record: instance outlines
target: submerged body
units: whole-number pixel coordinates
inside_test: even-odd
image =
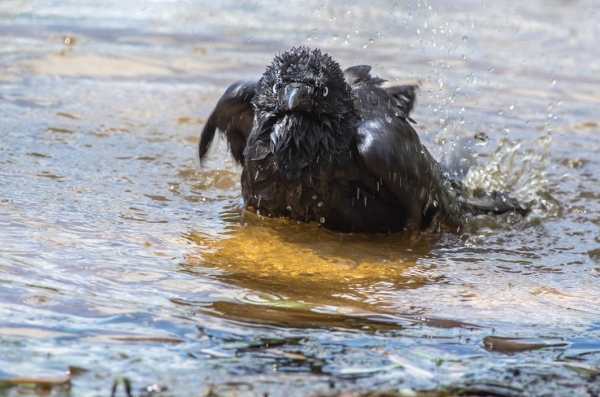
[[[370,66],[360,65],[343,71],[329,55],[300,46],[277,56],[258,82],[236,83],[227,90],[208,119],[200,138],[200,159],[204,156],[217,129],[225,132],[234,158],[243,166],[241,181],[243,198],[246,208],[271,217],[281,216],[304,222],[318,222],[321,226],[334,231],[392,233],[407,230],[414,232],[426,231],[444,225],[456,229],[463,225],[469,213],[494,212],[498,213],[522,209],[517,203],[495,192],[473,200],[467,200],[460,183],[448,178],[420,140],[410,123],[409,115],[415,100],[415,86],[382,87],[383,80],[369,75]]]

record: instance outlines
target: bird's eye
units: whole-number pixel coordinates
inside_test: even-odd
[[[278,88],[279,88],[279,84],[277,83],[276,82],[273,86],[273,93],[276,94],[277,94]]]
[[[328,87],[325,87],[323,91],[323,97],[326,97],[328,94]]]

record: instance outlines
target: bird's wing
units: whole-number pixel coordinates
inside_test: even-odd
[[[476,196],[467,191],[460,182],[449,178],[422,143],[409,122],[414,122],[410,117],[410,112],[414,106],[416,86],[400,86],[382,87],[383,80],[369,76],[370,66],[356,66],[345,71],[346,78],[356,94],[355,107],[361,119],[357,129],[357,146],[360,165],[372,179],[380,196],[393,201],[412,216],[408,226],[418,230],[424,230],[441,222],[454,227],[462,226],[465,214],[502,213],[513,211],[526,214],[528,210],[515,200],[500,192],[485,192]]]
[[[454,199],[449,181],[444,178],[441,168],[422,144],[417,134],[410,124],[410,112],[413,107],[417,86],[402,86],[382,87],[383,80],[369,75],[370,66],[361,65],[345,70],[346,79],[353,89],[356,96],[355,107],[360,117],[357,134],[357,146],[360,166],[368,174],[375,189],[372,194],[396,203],[407,214],[412,214],[407,227],[416,230],[423,230],[441,221],[457,227],[462,224],[462,213]]]
[[[371,106],[364,106],[364,110],[373,112],[374,106],[378,106],[378,100],[387,100],[384,104],[398,117],[415,123],[409,116],[415,103],[417,85],[407,85],[380,87],[387,81],[378,77],[372,77],[370,74],[371,67],[367,65],[358,65],[346,69],[344,73],[347,83],[353,88],[358,97],[364,96],[371,102]]]
[[[209,117],[200,136],[199,149],[200,160],[205,155],[214,137],[216,128],[226,135],[233,156],[238,163],[243,164],[244,160],[243,153],[246,146],[246,141],[252,130],[254,115],[254,111],[251,102],[255,95],[258,85],[257,81],[241,82],[232,84],[225,92]]]

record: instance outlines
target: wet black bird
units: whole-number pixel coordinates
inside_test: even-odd
[[[247,208],[270,217],[286,217],[304,222],[317,222],[323,227],[334,231],[391,233],[407,230],[413,233],[430,230],[442,224],[456,229],[465,223],[467,214],[489,212],[500,213],[523,209],[513,200],[494,192],[475,199],[466,195],[460,183],[449,178],[422,143],[411,125],[409,114],[414,104],[416,87],[411,85],[383,87],[384,80],[370,75],[370,66],[362,65],[342,70],[337,62],[318,49],[297,47],[276,56],[259,81],[232,84],[226,91],[209,117],[200,137],[199,149],[200,159],[205,155],[217,129],[225,133],[235,160],[243,166],[241,181],[243,198]]]

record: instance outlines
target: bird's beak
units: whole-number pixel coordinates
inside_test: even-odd
[[[298,86],[294,85],[290,85],[286,88],[288,99],[287,103],[288,107],[288,110],[299,111],[306,111],[310,112],[312,109],[312,104],[310,100],[310,96],[306,87]]]

